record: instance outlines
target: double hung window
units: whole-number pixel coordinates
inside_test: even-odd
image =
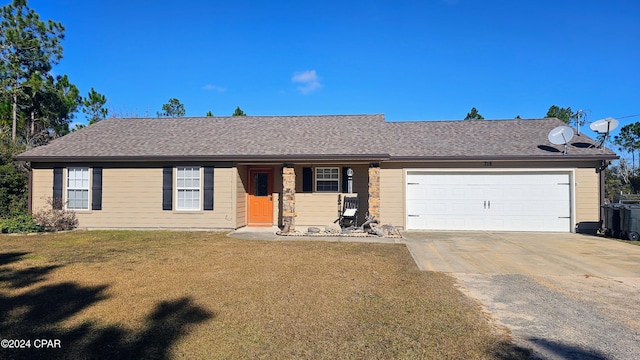
[[[338,167],[324,168],[319,167],[315,169],[315,174],[316,192],[338,192],[339,188],[340,172]]]
[[[89,167],[71,167],[67,169],[67,209],[80,210],[89,210]]]
[[[177,210],[201,210],[200,201],[201,203],[201,176],[200,167],[176,167],[177,174],[176,181]]]

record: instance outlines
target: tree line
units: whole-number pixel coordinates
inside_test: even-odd
[[[185,116],[186,111],[184,106],[179,99],[175,98],[170,98],[167,103],[162,105],[162,110],[156,113],[158,117],[181,117]],[[246,113],[238,106],[232,114],[231,116],[246,116]],[[206,117],[210,117],[214,116],[212,112],[208,111],[205,115]]]
[[[613,202],[622,195],[629,194],[640,194],[640,122],[634,122],[621,127],[618,134],[612,138],[612,144],[620,153],[620,159],[606,169],[606,192],[611,195],[609,197]]]
[[[0,8],[0,84],[0,130],[6,138],[10,128],[10,138],[13,143],[29,147],[45,144],[55,138],[71,132],[70,125],[77,111],[81,110],[89,115],[90,121],[97,121],[106,116],[102,108],[107,100],[93,89],[83,98],[78,89],[71,81],[67,75],[53,75],[51,70],[63,57],[64,26],[60,23],[52,20],[43,21],[33,9],[28,7],[26,0],[13,0],[13,2]]]
[[[27,209],[26,198],[28,171],[26,164],[13,161],[14,155],[28,148],[45,144],[54,139],[70,132],[70,125],[78,110],[91,113],[101,107],[96,103],[104,98],[93,89],[85,98],[81,97],[78,89],[71,81],[67,75],[52,75],[52,68],[62,59],[63,53],[64,26],[60,23],[50,20],[41,20],[38,14],[28,6],[26,0],[14,0],[10,3],[0,8],[0,97],[0,218],[3,232],[9,219],[18,219],[8,227],[28,221],[24,219]],[[101,116],[103,112],[97,111],[95,116]],[[33,228],[29,224],[25,224],[25,228]]]
[[[28,6],[27,0],[14,0],[0,8],[0,228],[0,232],[5,231],[7,227],[33,229],[34,222],[27,213],[27,196],[28,164],[14,161],[13,156],[31,147],[43,145],[54,139],[86,126],[82,124],[70,127],[79,112],[85,113],[88,126],[104,119],[109,115],[106,108],[107,98],[93,88],[83,97],[67,74],[55,75],[51,71],[63,58],[62,42],[65,37],[65,27],[59,22],[41,19],[38,13]],[[177,117],[185,115],[185,109],[179,100],[172,97],[157,116]],[[246,115],[238,106],[233,116]]]
[[[571,107],[563,108],[556,105],[552,105],[548,110],[545,116],[547,118],[557,118],[568,124],[573,122],[584,121],[581,118],[582,112],[580,111],[574,112]],[[465,121],[470,120],[483,120],[485,119],[478,111],[475,107],[472,107],[470,111],[466,115],[464,118]],[[515,119],[521,119],[520,115],[516,115]],[[583,125],[582,123],[579,125]]]
[[[41,19],[38,13],[27,5],[27,0],[15,0],[0,8],[0,111],[0,134],[5,138],[9,133],[12,142],[28,147],[41,145],[75,130],[70,127],[79,110],[87,115],[88,125],[108,117],[108,111],[105,107],[108,99],[93,88],[83,97],[67,75],[52,75],[52,69],[63,59],[63,49],[62,42],[65,37],[65,27],[59,22]],[[171,117],[184,116],[186,110],[179,100],[172,97],[157,115]],[[246,115],[238,106],[232,115],[239,116]],[[77,128],[84,127],[78,124]]]

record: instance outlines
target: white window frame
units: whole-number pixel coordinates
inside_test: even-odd
[[[340,193],[340,176],[341,172],[339,167],[316,167],[314,173],[314,188],[316,192],[331,193]],[[327,181],[336,182],[336,190],[318,190],[318,181]],[[323,177],[327,174],[324,174],[326,170],[330,171],[329,176],[334,170],[337,174],[337,178],[327,178]],[[323,179],[318,177],[322,171]]]
[[[74,210],[86,211],[90,209],[91,199],[90,200],[91,192],[90,193],[91,180],[90,167],[69,167],[66,169],[65,186],[65,209]],[[74,193],[74,199],[76,199],[75,194],[80,193],[86,193],[87,202],[86,203],[86,207],[76,207],[77,200],[72,200],[70,194],[72,190]],[[83,183],[85,179],[81,174],[86,173],[86,185]],[[76,176],[80,173],[80,179]],[[70,177],[73,173],[73,179]]]
[[[175,203],[176,205],[175,209],[178,211],[198,211],[202,210],[202,199],[203,193],[202,184],[203,180],[202,171],[202,167],[198,166],[178,166],[176,169]],[[190,206],[186,206],[186,204],[181,202],[181,194],[193,194],[189,199]],[[195,170],[198,178],[191,176],[181,176],[181,171],[186,171],[188,168],[191,172]],[[193,200],[197,200],[197,204],[193,205]],[[197,184],[194,185],[194,180],[197,180]],[[194,193],[198,193],[196,197],[193,196]],[[183,200],[187,200],[183,198]]]

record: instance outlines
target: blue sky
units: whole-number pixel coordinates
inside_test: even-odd
[[[640,114],[640,2],[633,0],[465,0],[380,1],[376,0],[269,1],[59,0],[30,0],[28,4],[44,18],[59,21],[66,27],[63,59],[53,72],[68,75],[84,95],[93,87],[108,97],[108,108],[122,116],[154,116],[170,98],[176,97],[185,105],[187,116],[204,116],[209,109],[217,116],[229,116],[238,105],[249,115],[294,115],[383,113],[389,121],[462,119],[473,106],[487,119],[530,118],[543,117],[551,104],[587,111],[589,121],[610,117],[620,118],[621,124],[640,121],[640,117],[621,117]]]

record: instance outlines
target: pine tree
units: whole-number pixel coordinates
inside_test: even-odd
[[[475,107],[472,107],[472,108],[468,114],[467,112],[466,118],[465,116],[464,120],[482,120],[485,118],[481,115],[480,115]]]
[[[0,69],[3,98],[11,104],[12,134],[12,140],[16,142],[19,112],[25,107],[25,102],[29,100],[28,91],[35,92],[30,87],[35,82],[35,78],[39,77],[41,82],[45,81],[53,65],[57,64],[62,57],[62,47],[61,42],[64,38],[64,28],[61,23],[50,20],[42,21],[37,13],[32,9],[28,7],[26,0],[13,0],[13,2],[0,8],[0,16],[2,20],[0,24]]]
[[[176,98],[170,98],[167,104],[162,105],[162,112],[157,113],[159,117],[181,117],[185,115],[185,108],[183,104]]]
[[[246,115],[242,109],[238,106],[235,110],[233,114],[231,115],[234,116],[246,116]]]
[[[93,124],[107,117],[108,110],[104,107],[107,101],[106,97],[104,95],[97,92],[92,87],[87,96],[82,101],[82,111],[89,116],[88,121],[89,125]]]

